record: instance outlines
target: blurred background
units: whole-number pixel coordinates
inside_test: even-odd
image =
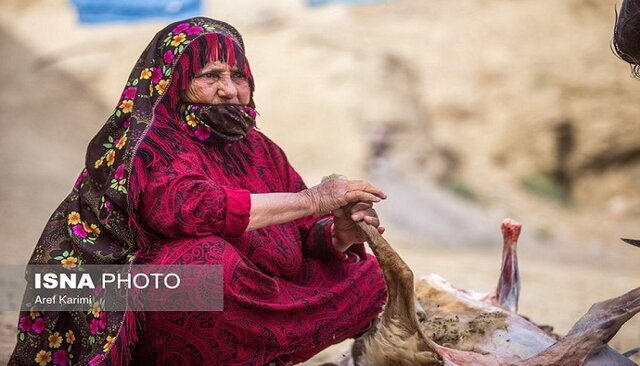
[[[640,286],[640,250],[618,240],[622,237],[640,238],[640,81],[631,78],[629,67],[610,51],[616,4],[615,0],[487,0],[465,1],[435,0],[340,1],[298,0],[203,0],[200,14],[230,22],[242,32],[255,78],[259,128],[279,144],[309,185],[317,184],[323,176],[333,173],[373,181],[390,196],[378,208],[390,242],[413,268],[416,277],[437,272],[457,286],[482,291],[491,290],[497,282],[502,247],[499,229],[502,217],[511,217],[524,224],[519,254],[522,279],[521,312],[541,324],[551,324],[562,334],[594,303]],[[0,214],[1,263],[25,264],[50,214],[70,190],[83,165],[86,146],[113,110],[132,67],[149,40],[172,19],[81,24],[76,7],[64,0],[0,0],[0,81]],[[0,315],[0,363],[7,360],[15,341],[17,313],[3,311]],[[635,318],[609,343],[620,352],[640,346],[640,319]],[[330,360],[349,345],[345,342],[322,353],[313,361]]]

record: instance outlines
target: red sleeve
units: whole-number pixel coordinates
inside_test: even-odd
[[[251,205],[249,191],[242,189],[231,189],[196,173],[180,173],[171,164],[158,169],[148,172],[148,179],[144,188],[140,193],[139,210],[141,220],[150,228],[165,237],[172,237],[217,235],[221,237],[235,237],[243,234],[248,224]]]

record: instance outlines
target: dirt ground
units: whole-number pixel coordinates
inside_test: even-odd
[[[485,0],[474,2],[429,1],[390,1],[382,5],[306,8],[302,1],[210,1],[205,14],[235,24],[243,34],[257,84],[256,100],[260,114],[258,126],[282,146],[309,185],[334,172],[372,180],[390,195],[378,210],[389,231],[385,235],[418,276],[436,272],[461,288],[489,291],[497,284],[501,246],[499,226],[502,217],[512,216],[524,224],[519,256],[522,280],[520,311],[539,323],[552,325],[562,334],[593,304],[640,286],[640,249],[619,242],[621,236],[640,238],[633,189],[618,182],[638,182],[636,165],[590,177],[576,187],[579,197],[619,191],[600,200],[584,200],[572,206],[558,205],[523,192],[517,174],[544,161],[545,129],[532,129],[537,115],[543,123],[566,115],[580,119],[590,105],[613,106],[628,119],[633,131],[640,128],[636,102],[622,112],[618,98],[636,98],[640,82],[628,78],[628,68],[608,51],[615,2],[606,0],[536,1]],[[0,95],[0,193],[0,238],[4,251],[0,263],[25,264],[48,216],[70,189],[83,164],[86,145],[110,113],[133,63],[156,31],[166,22],[88,26],[79,25],[66,0],[7,0],[0,3],[0,52],[3,56]],[[477,198],[469,200],[434,182],[431,175],[445,159],[428,160],[444,146],[455,146],[459,176]],[[17,313],[0,311],[0,364],[8,358],[14,342]],[[640,318],[634,318],[609,344],[620,352],[640,346]],[[400,130],[388,156],[372,160],[382,125]],[[330,360],[349,345],[347,341],[322,353],[306,364]],[[563,80],[562,99],[555,89],[544,87],[551,80]],[[579,22],[569,16],[567,3],[578,10]],[[507,162],[498,167],[491,161],[498,154]],[[524,80],[537,80],[536,89],[526,89]],[[500,43],[493,38],[497,33],[512,42]],[[588,131],[600,142],[605,134]],[[430,164],[420,168],[421,157]],[[597,90],[596,85],[606,85],[606,91]],[[589,62],[577,62],[583,54]]]

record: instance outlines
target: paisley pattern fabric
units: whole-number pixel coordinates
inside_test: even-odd
[[[253,94],[254,84],[241,37],[234,28],[223,22],[199,17],[171,24],[156,34],[135,65],[112,114],[87,148],[85,169],[80,174],[69,195],[52,214],[35,248],[29,264],[56,264],[69,271],[77,270],[86,264],[178,263],[213,263],[225,265],[225,311],[218,313],[163,313],[135,314],[131,311],[106,312],[98,302],[85,311],[69,312],[22,312],[19,318],[17,344],[8,365],[125,365],[130,363],[135,348],[136,364],[143,364],[138,356],[151,349],[164,352],[156,334],[172,340],[187,364],[240,364],[252,364],[295,357],[304,358],[336,339],[354,334],[350,326],[360,328],[378,312],[384,301],[384,285],[376,263],[363,253],[333,253],[327,246],[330,218],[305,218],[290,224],[245,233],[250,205],[249,192],[295,191],[305,187],[289,166],[280,150],[258,131],[252,130],[243,139],[227,144],[203,144],[181,126],[180,93],[209,60],[220,60],[236,66],[246,75]],[[223,329],[251,329],[246,333],[234,333]],[[347,305],[359,299],[365,299],[367,304]],[[206,339],[196,337],[195,330],[201,330]],[[248,107],[256,107],[252,96]]]

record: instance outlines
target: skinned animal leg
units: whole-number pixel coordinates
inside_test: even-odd
[[[520,280],[517,255],[517,243],[521,229],[521,224],[511,219],[505,219],[502,223],[501,227],[503,236],[503,255],[501,273],[496,291],[497,300],[501,307],[508,311],[516,313],[517,311],[520,288]]]
[[[503,247],[501,271],[497,286],[494,292],[487,295],[483,300],[492,305],[500,307],[512,313],[517,313],[518,302],[520,290],[520,279],[518,266],[517,249],[517,243],[521,229],[521,224],[511,219],[504,219],[501,225],[501,229],[503,237]]]

